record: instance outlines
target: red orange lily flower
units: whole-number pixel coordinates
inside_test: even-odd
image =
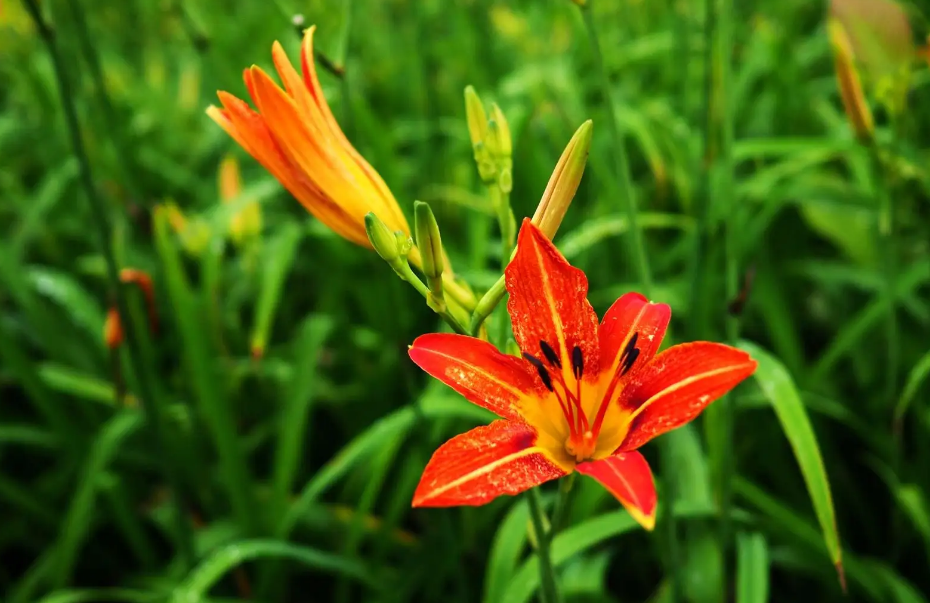
[[[505,355],[488,342],[460,334],[427,334],[416,339],[408,352],[413,361],[431,375],[448,384],[468,400],[499,415],[502,419],[450,439],[432,455],[414,495],[413,506],[482,505],[503,494],[512,495],[578,470],[603,484],[646,530],[655,526],[656,492],[650,467],[638,448],[655,437],[693,420],[704,408],[754,372],[757,363],[741,350],[719,343],[697,342],[675,345],[657,354],[672,312],[667,304],[651,303],[639,293],[626,293],[608,310],[600,324],[587,298],[588,282],[582,270],[572,267],[539,229],[526,219],[519,234],[517,252],[505,272],[513,331],[524,357]]]

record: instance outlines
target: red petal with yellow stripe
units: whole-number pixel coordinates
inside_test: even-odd
[[[647,530],[652,530],[655,523],[657,497],[652,473],[648,463],[641,453],[634,451],[618,453],[602,460],[582,463],[576,466],[577,471],[595,479],[617,498],[635,520]]]
[[[558,356],[563,367],[570,367],[574,348],[578,346],[583,359],[585,375],[596,376],[598,372],[598,354],[597,316],[587,299],[588,283],[584,272],[570,265],[557,249],[529,219],[525,219],[520,230],[516,255],[505,270],[505,283],[510,296],[508,308],[512,321],[515,339],[523,352],[542,358],[545,354],[541,348],[541,342],[545,342]]]
[[[450,386],[470,401],[504,418],[520,420],[520,415],[517,407],[520,399],[537,394],[543,388],[541,383],[524,360],[500,352],[492,344],[476,338],[454,334],[427,334],[416,339],[409,350],[410,358],[426,372]]]
[[[449,440],[435,452],[424,471],[413,498],[413,507],[439,507],[465,505],[482,505],[501,495],[514,495],[545,482],[566,475],[565,471],[549,459],[543,450],[535,446],[537,436],[535,430],[527,424],[514,421],[498,420],[487,426],[479,427]]]
[[[622,410],[632,412],[630,429],[620,450],[634,450],[655,437],[691,421],[709,404],[729,391],[754,372],[757,364],[746,352],[726,345],[708,342],[693,342],[674,346],[658,355],[624,387],[619,399]]]

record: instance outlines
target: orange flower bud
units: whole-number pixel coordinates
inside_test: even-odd
[[[103,332],[103,338],[106,345],[110,350],[114,350],[121,345],[124,337],[119,314],[115,307],[108,310],[104,325]]]

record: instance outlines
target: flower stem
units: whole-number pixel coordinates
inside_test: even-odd
[[[471,322],[469,326],[469,332],[472,336],[476,336],[480,329],[483,323],[494,310],[503,297],[506,292],[505,283],[505,277],[502,275],[478,302],[472,315]]]
[[[425,299],[429,300],[431,295],[429,288],[422,281],[413,271],[407,261],[401,261],[398,269],[398,273],[402,278],[413,286]],[[444,309],[433,310],[450,325],[457,334],[465,334],[468,332],[459,320],[449,311],[447,304]]]
[[[740,254],[736,237],[741,228],[740,220],[741,215],[734,193],[734,175],[733,152],[734,129],[733,118],[736,109],[731,106],[732,66],[732,14],[734,6],[732,0],[712,0],[708,6],[709,16],[713,16],[715,27],[710,40],[714,47],[709,55],[713,60],[707,66],[717,78],[714,83],[715,101],[707,106],[715,111],[708,115],[708,140],[716,139],[719,151],[718,161],[719,167],[718,189],[712,191],[712,198],[727,208],[724,234],[725,272],[725,300],[734,301],[739,293],[739,270]],[[730,514],[732,486],[735,469],[733,446],[734,408],[736,404],[736,393],[730,393],[717,403],[720,422],[718,454],[718,467],[719,471],[718,494],[720,508],[719,525],[719,536],[722,549],[725,555],[730,546],[731,536]],[[739,312],[728,312],[725,321],[726,338],[731,345],[736,345],[739,335]]]
[[[550,538],[554,538],[564,522],[573,497],[575,478],[576,474],[573,472],[566,477],[559,481],[559,490],[550,530]]]
[[[488,188],[492,206],[496,209],[501,235],[502,244],[501,255],[501,265],[502,271],[508,265],[515,242],[514,220],[509,201],[509,193],[506,193],[498,184],[492,184]]]
[[[123,328],[130,361],[134,368],[143,400],[142,407],[146,414],[146,425],[151,430],[154,440],[163,452],[164,471],[174,495],[175,506],[174,511],[175,528],[182,565],[187,568],[194,558],[193,545],[182,493],[180,471],[170,447],[166,443],[163,432],[164,414],[160,398],[153,395],[151,376],[142,358],[139,336],[133,321],[129,320],[129,307],[120,282],[118,264],[111,244],[109,216],[94,186],[90,164],[82,138],[71,86],[55,40],[55,34],[50,24],[43,17],[37,0],[25,0],[25,7],[46,47],[51,59],[73,151],[79,162],[81,183],[92,212],[98,240],[105,260],[107,276],[113,289],[115,302],[120,316],[124,317]]]
[[[538,543],[537,555],[539,564],[541,587],[541,603],[559,603],[560,600],[556,582],[554,568],[552,564],[550,553],[550,535],[546,533],[544,525],[543,511],[541,506],[539,488],[532,488],[527,492],[531,519]]]
[[[595,64],[598,73],[608,117],[607,121],[612,140],[615,169],[621,195],[625,201],[625,207],[629,223],[630,243],[639,281],[640,281],[645,295],[649,298],[652,288],[652,277],[641,229],[638,222],[637,202],[631,177],[626,149],[617,120],[613,96],[600,45],[593,13],[593,0],[588,0],[580,5]]]

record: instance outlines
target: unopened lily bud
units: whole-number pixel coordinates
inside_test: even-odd
[[[380,257],[393,266],[400,258],[400,253],[395,235],[372,211],[365,215],[365,227],[369,240],[373,247]]]
[[[466,119],[471,140],[473,147],[486,140],[488,132],[488,119],[481,100],[473,86],[468,85],[465,89]]]
[[[593,129],[593,122],[589,119],[579,127],[563,152],[551,176],[541,200],[531,221],[551,240],[554,237],[575,194],[582,178],[591,144]]]
[[[403,259],[407,258],[413,248],[413,241],[411,237],[404,232],[400,231],[396,231],[394,232],[396,246],[399,254]]]
[[[498,157],[510,159],[512,155],[512,141],[511,134],[508,123],[505,116],[500,108],[496,103],[492,103],[490,116],[488,124],[489,128],[490,138],[494,141],[492,151]]]
[[[113,350],[117,349],[122,343],[124,336],[119,314],[116,308],[110,308],[107,313],[103,331],[103,339],[108,349]]]
[[[828,29],[831,45],[833,49],[835,67],[839,89],[846,114],[854,133],[860,141],[867,142],[871,140],[874,132],[874,124],[871,112],[864,95],[861,81],[855,63],[852,44],[842,24],[836,19],[831,17],[828,22]]]
[[[236,245],[241,246],[256,238],[261,232],[261,209],[256,199],[249,199],[230,217],[229,228],[229,234]],[[224,203],[231,203],[239,198],[242,193],[242,183],[239,165],[234,156],[230,155],[223,159],[218,170],[218,180],[220,196]]]
[[[196,217],[189,219],[175,203],[169,200],[163,205],[170,225],[177,235],[185,252],[194,257],[199,257],[209,243],[211,235],[209,226],[202,218]]]
[[[496,185],[505,193],[510,193],[512,189],[512,145],[508,127],[499,108],[495,104],[492,108],[492,115],[498,112],[501,121],[493,117],[488,123],[489,134],[486,145],[488,149],[494,169],[493,174],[489,174],[489,178],[494,178]]]
[[[443,251],[439,228],[434,215],[428,204],[417,200],[414,205],[415,219],[415,228],[417,243],[422,259],[422,268],[430,293],[427,299],[428,305],[437,312],[445,309],[442,277],[444,262]]]
[[[150,324],[150,329],[153,334],[158,332],[158,316],[155,302],[153,282],[149,274],[142,270],[133,268],[123,268],[120,273],[120,281],[127,284],[133,284],[139,288],[143,295],[145,302]]]

